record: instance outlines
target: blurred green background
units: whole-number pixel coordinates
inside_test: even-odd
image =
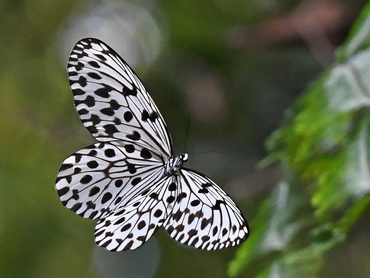
[[[0,277],[193,277],[227,277],[229,263],[234,257],[239,247],[215,252],[201,251],[178,245],[162,229],[146,244],[135,252],[111,253],[94,246],[93,237],[94,222],[79,217],[62,206],[54,189],[54,181],[61,162],[71,153],[93,142],[92,138],[80,122],[74,108],[66,68],[69,52],[76,42],[83,37],[96,37],[110,45],[135,69],[150,92],[169,125],[177,153],[181,153],[185,147],[191,158],[187,165],[210,176],[234,198],[249,221],[253,237],[262,237],[262,231],[256,229],[264,201],[276,187],[281,176],[281,166],[274,165],[258,170],[255,165],[267,155],[264,142],[269,135],[281,125],[285,111],[300,96],[308,86],[335,62],[335,50],[345,40],[352,25],[365,5],[365,0],[279,1],[274,0],[132,1],[83,1],[29,0],[7,1],[0,1],[0,254]],[[323,267],[317,273],[317,277],[370,277],[369,221],[359,220],[346,241],[321,257]],[[256,277],[272,257],[244,267],[239,250],[239,277]],[[272,277],[295,277],[281,274]]]

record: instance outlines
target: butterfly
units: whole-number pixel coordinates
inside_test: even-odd
[[[188,159],[187,153],[175,156],[173,152],[172,140],[167,126],[156,105],[138,77],[125,61],[111,48],[100,40],[92,38],[85,38],[76,43],[70,55],[68,66],[69,81],[74,97],[75,107],[83,124],[98,142],[76,152],[64,160],[57,176],[55,186],[61,202],[66,207],[82,217],[99,220],[95,229],[95,243],[111,251],[133,250],[145,243],[159,227],[163,226],[170,236],[178,242],[201,249],[214,250],[238,245],[248,237],[249,229],[247,223],[240,210],[231,198],[207,176],[182,166]]]

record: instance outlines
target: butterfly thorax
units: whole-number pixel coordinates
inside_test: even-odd
[[[188,154],[185,153],[178,156],[174,156],[170,157],[168,161],[165,164],[165,174],[166,176],[170,176],[172,175],[181,168],[184,163],[188,160]]]

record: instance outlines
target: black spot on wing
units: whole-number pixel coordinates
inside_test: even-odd
[[[60,168],[60,171],[64,171],[73,167],[73,164],[65,163],[66,164],[62,164]]]
[[[120,180],[116,180],[115,183],[114,183],[117,188],[121,187],[123,185],[123,181],[119,179]]]
[[[152,156],[149,150],[145,148],[143,148],[140,153],[140,156],[145,159],[149,159],[153,157]]]
[[[124,120],[128,123],[129,122],[133,119],[133,115],[130,111],[126,111],[123,116]]]
[[[98,74],[94,72],[90,72],[86,74],[88,75],[88,76],[96,80],[99,80],[103,78]]]
[[[69,192],[69,187],[64,187],[58,190],[57,191],[57,192],[59,196],[60,197],[64,195]]]
[[[100,88],[96,90],[95,89],[95,94],[99,96],[100,97],[105,98],[109,98],[110,96],[109,92],[113,89],[109,88],[111,87],[105,86],[101,88]]]
[[[106,192],[103,196],[102,201],[103,204],[109,201],[113,196],[110,192]]]
[[[141,136],[140,135],[137,131],[133,131],[133,133],[131,134],[126,135],[127,138],[135,141],[140,140]]]
[[[142,113],[141,117],[142,121],[147,121],[148,119],[152,122],[153,122],[159,117],[157,112],[155,111],[154,111],[149,114],[147,110],[144,110]]]
[[[80,183],[84,184],[88,184],[90,181],[91,183],[92,177],[91,175],[86,175],[84,176],[80,179]]]
[[[100,110],[101,113],[108,116],[112,116],[116,113],[115,112],[113,109],[109,108],[104,108]]]
[[[99,62],[98,64],[96,61],[89,61],[89,63],[88,61],[89,65],[95,68],[100,68]]]
[[[124,87],[122,93],[125,97],[132,96],[136,96],[137,94],[137,88],[134,86],[133,85],[132,89],[127,88],[129,87]]]
[[[126,151],[126,152],[131,153],[132,153],[136,150],[135,149],[134,145],[130,144],[126,144],[124,147]]]
[[[134,178],[131,182],[132,185],[134,186],[138,184],[141,180],[141,177],[138,177]]]
[[[111,158],[115,156],[116,154],[114,150],[115,149],[106,149],[104,152],[104,153],[106,156],[107,157]]]
[[[89,192],[89,196],[93,196],[99,193],[100,192],[100,188],[96,186],[92,188]]]
[[[119,109],[121,106],[116,100],[112,99],[109,103],[110,104],[110,108],[115,111]]]
[[[105,133],[107,133],[109,135],[113,135],[115,133],[119,132],[116,126],[112,124],[108,124],[104,126],[103,127],[105,131]]]

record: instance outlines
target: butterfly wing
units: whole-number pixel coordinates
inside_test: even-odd
[[[183,244],[193,246],[199,249],[214,250],[228,247],[238,245],[248,237],[248,228],[247,223],[238,207],[226,193],[210,179],[204,175],[189,169],[180,169],[177,178],[178,189],[179,193],[172,211],[164,224],[165,228],[171,237]]]
[[[56,180],[56,188],[63,205],[84,217],[94,219],[104,217],[117,207],[128,202],[154,184],[162,177],[164,160],[172,154],[172,148],[171,139],[164,120],[150,96],[137,76],[118,54],[107,45],[96,39],[87,38],[79,41],[72,50],[68,64],[69,82],[74,95],[75,106],[83,124],[101,144],[95,144],[79,151],[69,157],[63,162]]]
[[[70,85],[74,95],[74,102],[82,122],[96,140],[103,142],[115,140],[137,144],[157,153],[169,156],[173,154],[171,138],[164,120],[158,109],[138,77],[124,60],[112,49],[104,43],[96,39],[86,38],[79,41],[71,51],[68,67]]]
[[[97,244],[111,251],[133,250],[139,247],[149,239],[153,234],[163,223],[168,216],[172,209],[173,202],[174,204],[177,188],[174,182],[174,177],[165,177],[151,188],[150,190],[140,195],[133,199],[127,204],[116,209],[104,219],[100,220],[96,226],[95,233],[95,240]]]
[[[104,217],[120,205],[124,205],[132,199],[146,191],[163,176],[163,165],[159,158],[146,149],[131,144],[127,144],[123,147],[118,146],[113,143],[97,143],[86,148],[79,150],[64,161],[61,167],[56,180],[56,188],[60,199],[63,205],[85,218],[96,219]]]

